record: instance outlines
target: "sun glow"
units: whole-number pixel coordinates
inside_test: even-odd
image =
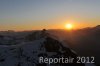
[[[66,29],[71,30],[73,27],[73,25],[71,24],[66,24],[65,27]]]

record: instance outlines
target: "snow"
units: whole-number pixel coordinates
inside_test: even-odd
[[[20,42],[20,44],[14,45],[4,45],[6,44],[0,45],[0,66],[21,66],[19,65],[24,66],[36,66],[37,63],[38,65],[38,57],[39,59],[38,55],[41,54],[47,54],[50,58],[50,56],[57,55],[57,53],[55,52],[47,52],[45,47],[44,46],[44,41],[46,41],[46,38],[45,37],[41,38],[38,36],[37,37],[38,39],[37,40],[25,42],[25,41]],[[10,41],[11,40],[11,36],[10,38],[7,37],[3,40]],[[62,53],[65,51],[62,51],[62,47],[61,46],[59,50],[58,51]],[[92,64],[85,64],[85,66],[95,66]],[[75,52],[70,49],[74,54]]]

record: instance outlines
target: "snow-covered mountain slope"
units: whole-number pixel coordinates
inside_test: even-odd
[[[26,38],[29,38],[29,39],[24,39],[28,41],[24,42],[23,42],[19,44],[15,45],[0,45],[0,66],[86,66],[84,65],[88,66],[85,64],[81,64],[83,63],[77,64],[76,65],[77,59],[76,60],[77,55],[67,47],[64,47],[62,43],[63,42],[58,41],[58,40],[51,37],[46,33],[46,35],[42,30],[42,33],[36,33],[35,37],[32,36],[32,34],[27,36],[30,36]],[[74,58],[73,63],[54,63],[56,64],[52,63],[51,64],[45,63],[39,63],[39,59],[40,57],[49,58],[57,58],[62,57],[67,58],[65,57],[70,57]],[[30,38],[29,37],[32,37]],[[32,40],[33,39],[35,40]]]

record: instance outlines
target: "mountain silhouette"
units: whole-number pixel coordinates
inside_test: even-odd
[[[96,66],[92,64],[87,64],[83,63],[77,64],[77,56],[81,55],[84,56],[91,56],[91,55],[96,57],[96,63],[98,66],[99,60],[99,56],[98,52],[100,51],[99,47],[100,41],[100,25],[98,25],[98,26],[90,28],[86,28],[78,30],[73,30],[69,32],[70,31],[60,30],[49,30],[43,29],[41,32],[40,30],[34,31],[16,32],[0,32],[0,66]],[[55,63],[50,64],[46,63],[39,63],[39,57],[50,58],[57,58],[62,57],[67,58],[65,57],[70,57],[74,58],[73,63],[59,63],[53,64]],[[74,50],[76,51],[73,51]]]
[[[99,51],[100,53],[100,47],[99,49],[100,45],[100,25],[98,25],[94,27],[82,28],[84,29],[73,30],[69,32],[65,30],[49,30],[49,33],[54,35],[58,37],[59,38],[64,42],[71,48],[79,54],[77,55],[86,56],[84,57],[90,56],[88,57],[93,56],[95,57],[95,63],[98,65],[100,65],[100,56]]]
[[[78,56],[77,54],[73,52],[70,48],[63,46],[62,42],[61,42],[58,40],[52,37],[50,37],[51,35],[45,32],[47,31],[45,30],[41,31],[39,31],[33,32],[26,36],[28,38],[26,39],[27,38],[24,39],[25,41],[19,44],[15,45],[0,45],[0,66],[86,66],[86,64],[80,63],[78,64],[76,63],[77,61],[76,57]],[[67,58],[65,57],[71,57],[76,58],[73,61],[73,63],[57,63],[55,64],[53,63],[49,65],[48,63],[39,63],[39,57],[55,58],[63,57]]]

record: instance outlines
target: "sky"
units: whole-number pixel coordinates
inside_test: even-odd
[[[0,0],[0,31],[5,30],[34,30],[46,28],[47,29],[63,29],[65,24],[68,23],[69,23],[73,24],[76,29],[78,28],[89,27],[95,26],[100,24],[100,0]]]

